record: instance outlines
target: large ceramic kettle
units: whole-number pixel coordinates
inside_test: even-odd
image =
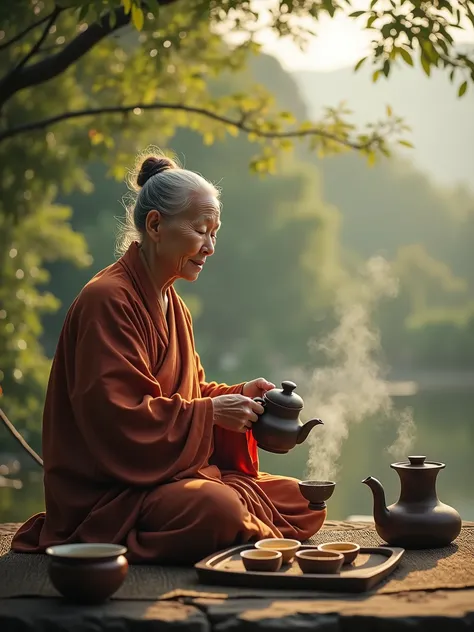
[[[294,392],[296,384],[290,381],[281,382],[282,389],[275,388],[266,392],[263,398],[255,398],[265,409],[256,422],[252,424],[252,433],[259,447],[269,452],[281,454],[286,453],[298,444],[303,443],[312,429],[317,425],[324,424],[320,419],[311,419],[304,424],[299,420],[299,415],[304,405],[302,398]]]
[[[398,462],[390,465],[397,471],[401,482],[401,491],[399,501],[386,508],[384,488],[376,478],[369,477],[362,481],[371,488],[373,495],[373,510],[376,529],[381,538],[391,545],[411,549],[437,548],[448,545],[459,535],[462,524],[461,517],[455,509],[439,501],[436,490],[436,479],[439,471],[446,466],[442,462],[426,461],[426,456],[409,456],[407,462]]]

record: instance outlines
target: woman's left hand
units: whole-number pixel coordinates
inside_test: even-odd
[[[275,385],[263,378],[258,378],[248,382],[244,385],[242,393],[243,395],[251,398],[258,397],[263,397],[264,393],[276,387]]]

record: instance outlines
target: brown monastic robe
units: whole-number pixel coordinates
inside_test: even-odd
[[[50,545],[75,542],[106,542],[126,544],[131,562],[190,563],[227,546],[267,537],[290,537],[304,540],[319,531],[326,513],[309,511],[294,479],[259,473],[257,448],[251,432],[236,434],[213,425],[212,397],[242,391],[243,385],[208,384],[195,347],[190,313],[172,286],[168,291],[168,309],[166,317],[159,306],[156,291],[140,257],[138,243],[133,243],[121,259],[96,275],[82,290],[68,312],[53,362],[45,404],[43,424],[43,447],[46,512],[31,517],[16,533],[11,547],[18,552],[40,552]]]

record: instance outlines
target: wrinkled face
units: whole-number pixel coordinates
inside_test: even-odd
[[[214,253],[217,234],[220,227],[220,217],[219,204],[216,198],[206,192],[197,195],[188,208],[177,216],[167,217],[161,216],[159,224],[157,246],[156,251],[160,266],[170,278],[181,278],[190,281],[196,281],[208,257]]]

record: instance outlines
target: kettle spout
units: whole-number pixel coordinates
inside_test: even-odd
[[[386,505],[384,488],[380,481],[373,477],[369,476],[361,482],[365,484],[371,489],[373,496],[373,514],[375,523],[382,526],[386,523],[389,517],[390,513]]]
[[[310,431],[317,425],[323,425],[323,420],[315,418],[308,421],[300,428],[297,439],[297,444],[300,444],[304,442],[308,436]]]

